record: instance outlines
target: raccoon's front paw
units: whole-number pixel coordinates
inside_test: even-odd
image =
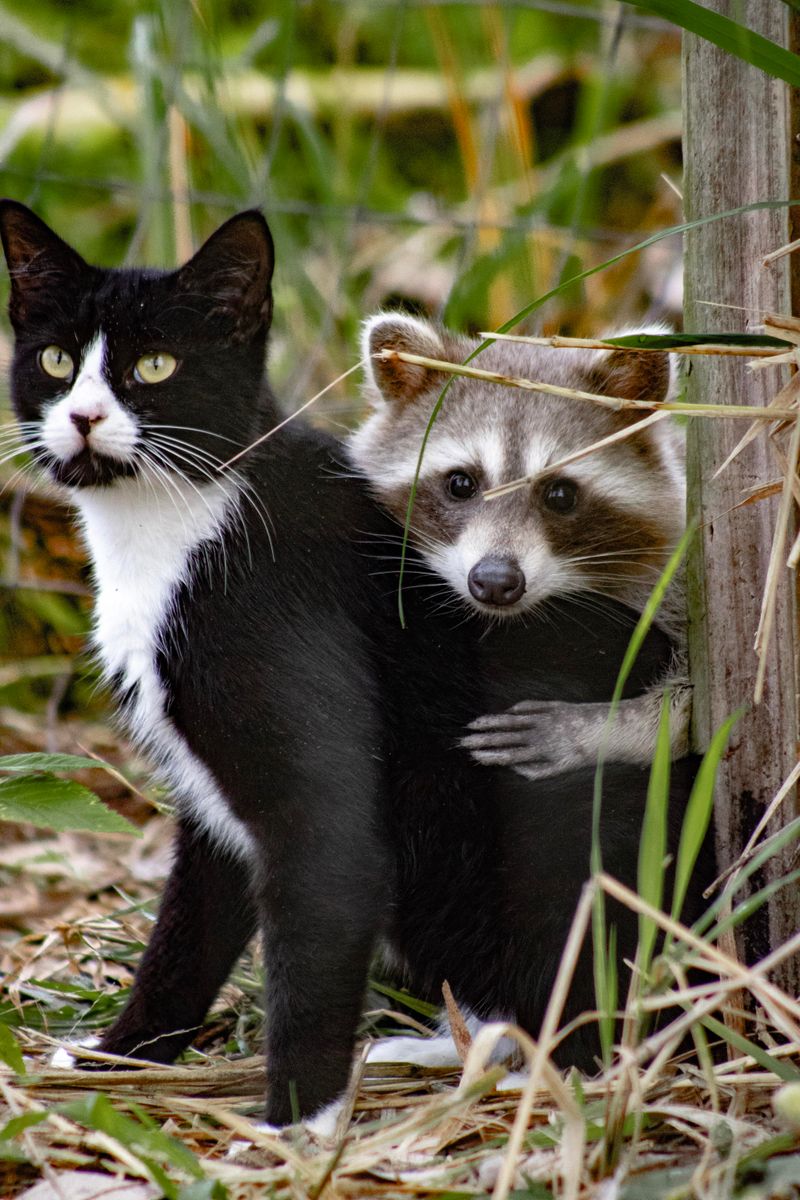
[[[595,706],[565,703],[556,701],[523,701],[503,712],[479,717],[468,726],[470,734],[461,740],[461,744],[480,764],[511,767],[531,780],[543,779],[594,761],[596,751],[595,738],[591,736],[597,725]]]

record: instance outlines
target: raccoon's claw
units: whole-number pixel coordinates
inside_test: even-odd
[[[543,779],[589,761],[581,740],[584,723],[580,705],[541,701],[523,701],[503,712],[479,717],[468,726],[471,732],[459,742],[482,765],[511,767],[530,779]]]

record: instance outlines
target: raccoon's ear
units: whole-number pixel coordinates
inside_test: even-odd
[[[47,310],[55,304],[63,306],[65,298],[92,270],[79,254],[60,238],[31,210],[21,203],[8,199],[0,201],[0,234],[10,274],[11,288],[9,303],[9,315],[14,328],[19,329],[37,308]]]
[[[671,359],[670,354],[652,351],[636,353],[620,349],[603,352],[591,371],[589,390],[601,395],[618,396],[624,399],[643,400],[659,403],[667,399],[671,389],[672,377]]]
[[[270,323],[272,310],[271,282],[274,266],[274,246],[268,225],[260,211],[253,209],[238,214],[227,221],[214,232],[187,263],[177,272],[177,286],[181,291],[210,302],[212,315],[228,317],[234,323],[234,337],[238,340],[245,340]]]
[[[411,403],[436,386],[443,387],[447,377],[445,373],[390,357],[379,357],[382,351],[399,351],[433,359],[447,360],[449,352],[441,332],[436,327],[422,319],[400,312],[377,314],[366,321],[362,328],[362,351],[369,379],[386,402],[404,404]]]

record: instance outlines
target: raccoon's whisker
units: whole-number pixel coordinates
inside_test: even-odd
[[[644,553],[653,554],[653,546],[643,546],[641,547],[619,547],[615,549],[591,554],[570,556],[568,560],[570,563],[594,561],[616,557],[633,556]]]
[[[391,575],[399,578],[398,570],[389,568],[376,571],[369,571],[370,577],[377,577]],[[405,575],[413,575],[425,578],[436,574],[426,569],[422,569],[408,568]],[[441,577],[438,581],[441,582]]]
[[[629,627],[633,632],[633,627],[623,614],[609,609],[600,601],[609,599],[607,594],[596,589],[570,593],[570,599],[575,606],[593,614],[602,614],[605,619],[612,621],[624,627]]]
[[[361,472],[353,471],[338,470],[330,468],[322,468],[321,475],[327,480],[335,480],[339,479],[348,480],[365,480],[365,476]],[[317,416],[321,412],[317,409]]]

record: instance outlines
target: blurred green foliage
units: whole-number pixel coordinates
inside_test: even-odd
[[[288,409],[296,407],[354,363],[360,318],[378,306],[405,305],[475,330],[499,324],[554,283],[677,220],[680,202],[660,176],[679,173],[679,37],[669,23],[602,0],[507,0],[500,4],[414,0],[279,0],[270,6],[244,0],[0,0],[0,192],[28,203],[89,259],[110,266],[134,261],[172,266],[237,208],[259,204],[269,217],[277,245],[276,313],[271,352],[272,377]],[[86,623],[85,582],[69,550],[55,569],[65,534],[32,517],[16,483],[4,493],[0,515],[0,582],[49,578],[50,591],[12,590],[0,621],[0,654],[12,663],[49,652],[73,654]],[[669,282],[680,247],[632,260],[564,293],[539,314],[545,328],[589,333],[638,319],[649,306],[675,310]],[[317,417],[343,427],[361,412],[357,386],[350,379],[319,402]],[[21,677],[0,689],[0,703],[34,708],[51,695],[53,679]],[[11,333],[0,321],[0,402],[5,392]],[[83,703],[72,682],[64,703]],[[8,282],[0,276],[0,304],[4,310]],[[0,468],[4,482],[20,462]]]

